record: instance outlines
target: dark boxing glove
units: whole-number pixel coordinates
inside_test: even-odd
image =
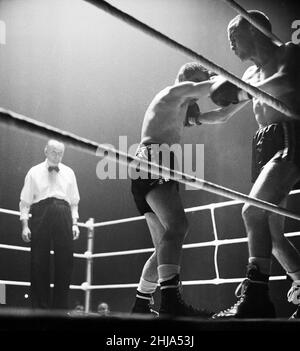
[[[236,104],[242,101],[252,99],[252,96],[250,94],[239,88],[235,85],[222,77],[218,77],[212,85],[210,89],[210,97],[213,102],[217,105],[223,107],[229,106],[231,104]]]
[[[184,122],[184,126],[187,127],[191,127],[196,125],[200,125],[202,124],[199,120],[200,115],[200,111],[199,107],[197,103],[193,103],[189,104],[186,114],[186,117]]]

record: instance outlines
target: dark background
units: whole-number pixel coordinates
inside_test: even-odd
[[[0,0],[0,20],[6,24],[6,44],[0,44],[0,106],[95,141],[119,146],[119,136],[128,136],[128,146],[139,141],[144,112],[156,92],[173,82],[180,66],[192,59],[81,0]],[[228,22],[237,14],[221,0],[115,0],[110,3],[129,13],[240,77],[250,63],[243,63],[230,51],[226,30]],[[207,180],[244,193],[250,191],[251,138],[257,128],[250,104],[226,123],[186,129],[183,143],[204,144],[204,175]],[[80,208],[80,221],[84,222],[93,216],[97,222],[134,216],[138,214],[131,196],[129,180],[100,180],[95,173],[99,158],[67,146],[64,162],[73,168],[76,174],[81,195]],[[44,159],[43,149],[47,139],[0,123],[0,207],[18,210],[19,196],[27,170]],[[94,252],[104,252],[153,247],[144,221],[96,229]],[[144,263],[149,254],[141,254],[109,258],[99,258],[94,261],[93,284],[102,285],[108,284],[137,283]],[[293,1],[265,0],[240,0],[239,3],[247,9],[257,9],[267,13],[273,25],[273,32],[284,41],[290,41],[293,31],[292,22],[300,17],[300,11]],[[189,285],[184,287],[184,295],[189,302],[217,310],[224,308],[235,301],[234,292],[237,284],[218,285]],[[184,250],[181,279],[184,280],[214,279],[213,247]],[[220,246],[218,257],[221,278],[240,278],[244,276],[247,259],[247,244]],[[29,281],[29,253],[0,249],[0,280]],[[218,233],[221,239],[243,237],[245,233],[240,214],[241,206],[235,206],[216,210]],[[112,311],[128,312],[135,296],[135,289],[98,289],[92,292],[92,309],[101,301],[108,302]],[[187,214],[192,228],[185,243],[192,243],[213,240],[212,224],[208,211]],[[26,246],[21,237],[19,219],[15,216],[0,214],[0,243],[5,244]],[[285,281],[271,282],[271,292],[279,316],[288,316],[294,309],[286,302],[286,293],[290,284]],[[191,207],[227,200],[203,191],[187,191],[181,186],[184,207]],[[6,302],[9,307],[29,307],[29,300],[23,297],[30,292],[28,288],[6,285]],[[76,259],[72,284],[79,285],[85,281],[85,259]],[[76,252],[83,253],[86,249],[86,232],[82,227],[80,239],[75,243]],[[71,290],[70,307],[83,302],[84,292]],[[288,219],[286,232],[298,230],[299,224]],[[298,197],[292,196],[288,208],[298,211]],[[271,272],[275,275],[285,275],[282,269],[275,261]],[[213,105],[201,100],[202,110],[207,109]]]

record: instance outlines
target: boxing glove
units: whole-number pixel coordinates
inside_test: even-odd
[[[202,124],[199,120],[200,115],[200,111],[199,107],[197,103],[193,103],[189,104],[186,114],[186,117],[184,122],[184,126],[187,127],[191,127],[196,125],[200,125]]]
[[[236,104],[242,101],[252,99],[251,95],[227,80],[221,77],[215,78],[213,83],[210,89],[210,97],[213,102],[217,105],[223,107],[229,106],[231,104]]]

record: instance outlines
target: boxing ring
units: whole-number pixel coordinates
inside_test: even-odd
[[[69,145],[80,150],[98,156],[107,157],[115,162],[136,168],[138,164],[141,170],[147,171],[150,165],[152,174],[166,177],[187,185],[231,199],[232,200],[184,209],[186,213],[195,213],[208,210],[213,229],[211,240],[208,241],[182,245],[184,250],[203,247],[213,247],[214,279],[185,280],[181,283],[186,286],[232,284],[239,283],[245,279],[241,277],[231,278],[223,278],[220,274],[218,255],[220,246],[233,245],[247,242],[247,237],[227,239],[222,239],[217,227],[217,222],[215,213],[217,209],[248,203],[259,208],[300,221],[300,215],[275,205],[220,186],[181,172],[175,171],[171,173],[169,169],[150,162],[146,162],[129,155],[95,142],[16,113],[0,108],[0,122],[49,138],[56,138]],[[82,291],[84,295],[84,310],[87,315],[91,312],[91,304],[92,292],[96,290],[132,288],[136,288],[139,283],[127,284],[116,284],[98,285],[92,278],[93,267],[96,263],[97,258],[131,255],[135,255],[154,252],[154,248],[148,248],[98,253],[94,253],[94,243],[95,235],[101,235],[101,228],[113,225],[145,220],[144,216],[138,216],[101,222],[97,222],[93,217],[84,222],[78,223],[82,234],[84,229],[86,236],[86,250],[83,254],[75,253],[74,259],[85,260],[85,281],[78,285],[71,285],[69,289]],[[85,1],[92,4],[148,34],[200,62],[206,68],[220,75],[258,99],[291,118],[295,118],[297,114],[284,104],[273,97],[246,83],[192,50],[186,47],[121,11],[104,1]],[[30,252],[30,247],[0,244],[0,249]],[[4,280],[0,279],[0,284],[16,286],[30,286],[29,282],[24,281]],[[0,215],[20,216],[20,212],[13,210],[0,208]],[[232,1],[225,1],[247,19],[247,14]],[[286,280],[286,275],[270,276],[270,280]],[[285,237],[295,237],[300,236],[300,232],[285,233]],[[279,43],[282,43],[273,33],[267,32],[268,36]],[[266,30],[250,18],[252,24],[262,31]],[[292,195],[300,193],[300,189],[289,193]]]
[[[70,285],[70,289],[83,291],[84,295],[84,312],[88,314],[92,312],[91,308],[92,290],[112,289],[133,288],[137,288],[138,283],[124,284],[110,284],[104,285],[94,284],[92,277],[93,267],[96,263],[96,258],[130,255],[135,255],[154,252],[154,248],[148,248],[99,253],[93,252],[95,235],[101,235],[100,229],[113,225],[122,224],[132,222],[141,221],[146,218],[143,216],[132,217],[101,222],[95,222],[92,217],[84,223],[79,221],[78,226],[85,229],[85,233],[80,235],[86,235],[86,251],[82,254],[78,253],[74,253],[74,258],[79,259],[83,259],[86,261],[85,280],[81,285]],[[220,276],[218,260],[218,250],[221,245],[232,245],[247,242],[247,237],[228,239],[219,239],[220,236],[217,227],[215,212],[216,209],[242,204],[241,201],[234,200],[232,201],[219,202],[201,206],[186,208],[185,213],[196,213],[202,211],[209,211],[213,230],[212,235],[212,240],[208,241],[182,245],[184,250],[203,247],[214,247],[214,264],[215,278],[211,279],[203,279],[187,281],[182,281],[182,285],[202,285],[215,284],[213,285],[241,283],[245,277],[229,278],[223,278]],[[7,245],[0,243],[0,249],[30,252],[30,248],[19,246]],[[30,282],[3,280],[0,278],[0,284],[19,286],[30,286]],[[18,216],[21,214],[17,211],[0,208],[0,214]],[[300,236],[300,231],[285,233],[285,237],[295,237]],[[287,280],[286,274],[282,276],[271,276],[269,280]],[[290,195],[300,194],[300,190],[293,190]]]

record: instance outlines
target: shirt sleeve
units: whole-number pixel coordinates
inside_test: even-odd
[[[20,208],[20,220],[27,219],[29,218],[29,213],[31,205],[33,201],[33,195],[34,197],[33,188],[33,184],[31,174],[32,173],[28,172],[25,178],[24,185],[21,192],[20,197],[19,210]]]
[[[24,220],[27,219],[27,220],[29,219],[30,205],[21,200],[19,204],[20,214],[20,220]]]
[[[80,199],[80,197],[76,179],[74,172],[72,170],[72,179],[69,196],[72,216],[73,219],[79,219],[78,206]]]

